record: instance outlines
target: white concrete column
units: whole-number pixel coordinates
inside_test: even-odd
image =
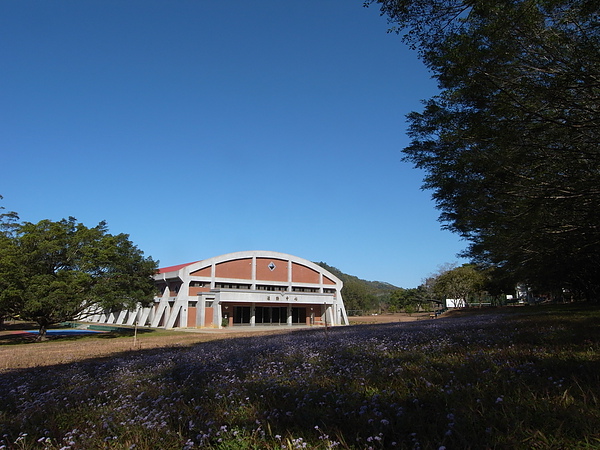
[[[168,302],[170,291],[168,283],[164,290],[156,310],[151,320],[151,324],[150,326],[154,328],[158,327],[158,324],[160,321],[161,316],[165,313],[165,309],[168,308]]]
[[[124,324],[127,317],[128,313],[132,314],[134,313],[126,310],[121,310],[118,317],[116,323],[121,325]]]
[[[206,305],[206,301],[204,297],[205,296],[200,295],[199,297],[198,295],[197,309],[196,326],[199,327],[203,328],[205,325]]]
[[[129,325],[134,325],[137,318],[139,314],[141,308],[139,304],[138,303],[135,310],[131,312],[132,313],[128,316],[126,324]]]
[[[154,306],[150,306],[150,307],[143,308],[140,312],[137,321],[138,319],[138,325],[145,326],[147,325],[145,324],[149,322],[151,323],[153,319],[155,314],[155,310]]]
[[[222,310],[222,306],[220,300],[220,293],[216,293],[215,298],[213,305],[213,318],[214,316],[213,323],[215,323],[220,330],[222,327],[222,317],[223,319]]]
[[[335,325],[334,320],[334,318],[332,312],[332,305],[326,305],[325,316],[326,314],[327,319],[327,323],[330,325]]]

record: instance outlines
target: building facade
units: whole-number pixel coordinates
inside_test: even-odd
[[[341,293],[343,283],[330,272],[307,260],[287,254],[269,251],[246,251],[227,254],[196,262],[161,268],[154,277],[158,292],[153,306],[132,311],[121,311],[113,312],[99,311],[85,320],[100,323],[148,326],[159,328],[220,328],[226,326],[317,325],[325,326],[348,325],[348,319]]]

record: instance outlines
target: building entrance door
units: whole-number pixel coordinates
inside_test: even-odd
[[[288,317],[288,309],[286,306],[282,307],[269,307],[257,306],[255,309],[255,324],[260,325],[287,325]],[[291,309],[292,315],[292,324],[306,324],[306,308],[298,307],[294,307]]]
[[[245,324],[250,324],[251,310],[250,306],[234,306],[234,312],[233,323],[238,325]]]
[[[259,307],[261,306],[255,308],[255,323],[262,325],[283,325],[287,324],[287,307]]]

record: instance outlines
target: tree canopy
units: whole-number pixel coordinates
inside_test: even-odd
[[[399,288],[395,290],[389,295],[388,304],[388,312],[397,312],[401,310],[410,314],[416,311],[420,311],[424,304],[432,299],[428,297],[423,285],[416,288]]]
[[[34,321],[39,325],[41,339],[49,325],[78,318],[97,309],[120,310],[124,308],[133,308],[138,304],[148,305],[152,300],[154,292],[152,276],[156,271],[156,262],[146,256],[131,242],[127,234],[109,235],[105,221],[89,229],[71,217],[57,222],[45,220],[36,223],[24,222],[14,226],[12,234],[4,233],[0,236],[0,313],[18,315],[21,319]]]
[[[459,267],[456,267],[441,274],[436,279],[433,288],[437,298],[443,301],[447,299],[452,299],[455,303],[453,306],[460,304],[468,305],[474,297],[481,293],[484,287],[485,278],[482,272],[478,271],[474,265],[466,264]]]
[[[382,307],[387,304],[390,293],[399,288],[386,282],[364,280],[352,275],[347,274],[338,269],[323,262],[315,262],[320,266],[329,271],[343,281],[342,295],[344,300],[345,307],[350,315],[359,315],[381,311]]]
[[[17,249],[12,238],[14,237],[14,233],[18,219],[18,215],[14,212],[6,212],[4,207],[0,205],[0,328],[5,319],[14,315],[16,311],[15,294],[14,288],[15,274],[18,274],[18,268],[16,264]]]
[[[412,142],[404,151],[406,159],[425,171],[424,188],[432,189],[444,227],[463,236],[470,244],[465,253],[476,263],[499,268],[515,282],[523,281],[538,289],[560,292],[566,289],[596,301],[600,290],[600,7],[597,1],[546,0],[367,0],[365,5],[378,4],[382,12],[419,54],[438,82],[440,93],[425,102],[423,111],[409,114],[409,132]]]

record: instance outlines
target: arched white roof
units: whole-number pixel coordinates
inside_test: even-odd
[[[303,258],[288,254],[274,251],[256,250],[251,251],[243,251],[230,253],[218,256],[195,262],[161,268],[155,278],[171,278],[178,277],[182,279],[189,276],[192,273],[214,264],[216,265],[224,262],[248,258],[269,258],[288,261],[304,266],[324,275],[341,288],[344,284],[340,279],[330,272],[317,264]]]

